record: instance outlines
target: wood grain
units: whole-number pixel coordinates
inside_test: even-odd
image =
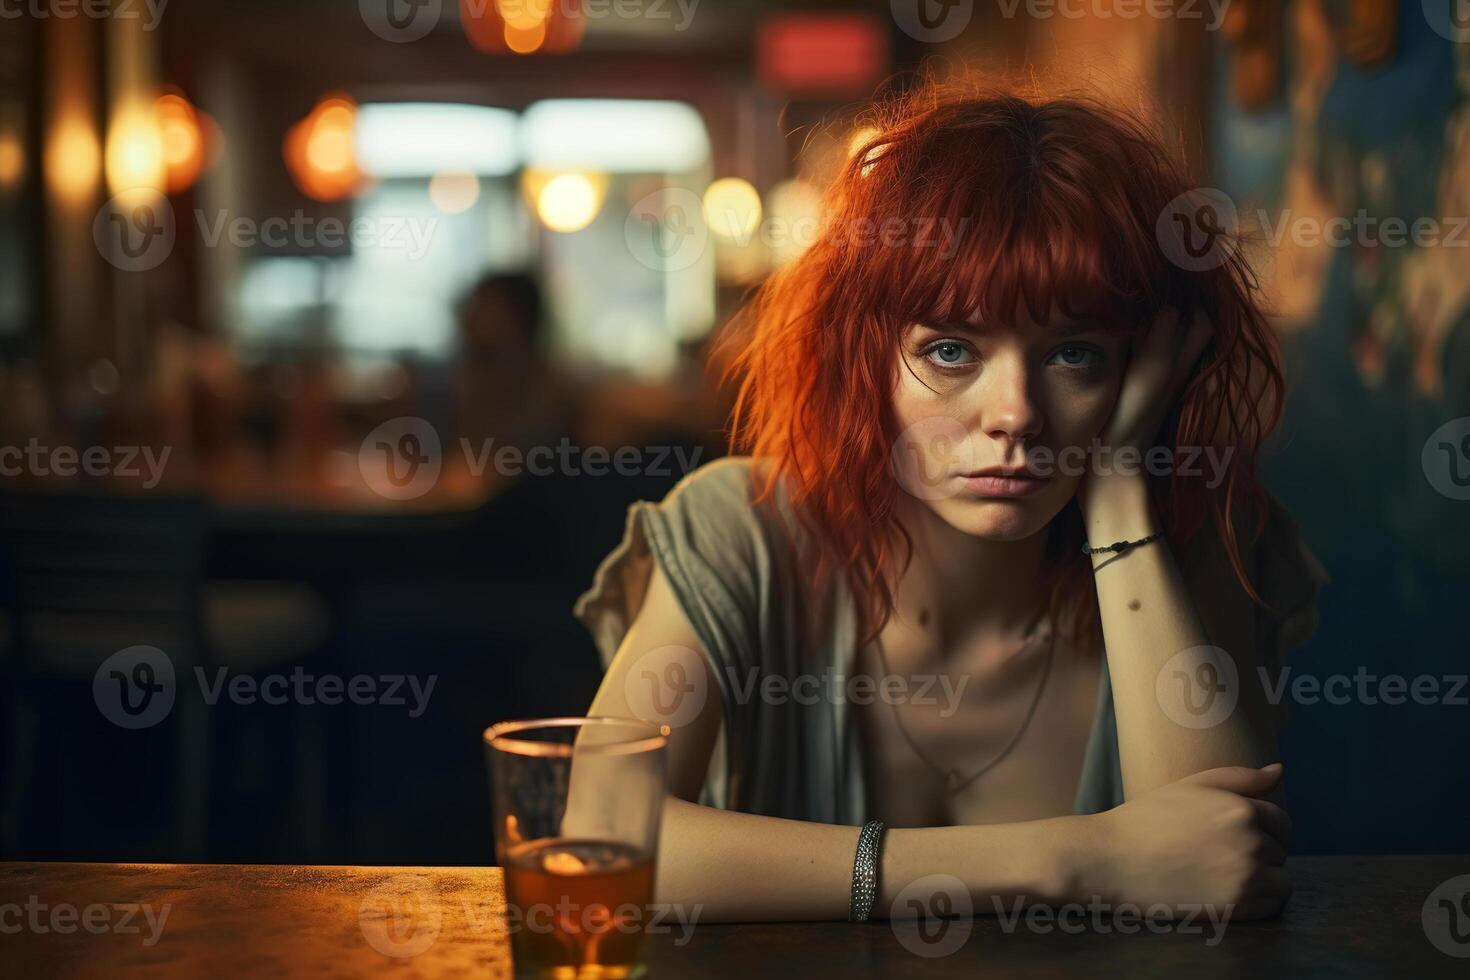
[[[504,978],[512,975],[501,870],[497,868],[397,868],[88,864],[0,864],[0,975],[19,977],[181,977],[360,976]],[[890,922],[711,925],[670,929],[648,938],[649,977],[670,977],[881,977],[912,973],[928,977],[1058,977],[1078,975],[1228,977],[1258,976],[1470,976],[1470,940],[1455,949],[1467,958],[1448,955],[1432,944],[1420,916],[1432,891],[1451,878],[1470,874],[1470,856],[1295,858],[1291,864],[1297,891],[1287,913],[1273,921],[1155,932],[1144,926],[1125,934],[1115,922],[1077,914],[1066,928],[1004,923],[993,914],[949,924],[967,931],[945,956]],[[138,911],[123,922],[128,905],[149,906],[153,919]],[[75,911],[52,919],[62,905]]]

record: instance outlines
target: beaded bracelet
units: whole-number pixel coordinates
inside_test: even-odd
[[[1117,541],[1110,545],[1095,548],[1089,547],[1085,540],[1081,547],[1082,554],[1093,555],[1103,553],[1116,552],[1120,553],[1140,545],[1147,543],[1164,536],[1164,532],[1160,531],[1142,538],[1131,541]]]

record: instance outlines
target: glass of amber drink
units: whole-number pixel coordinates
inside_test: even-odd
[[[552,980],[619,980],[643,976],[643,940],[653,914],[653,885],[659,822],[664,798],[666,728],[631,719],[600,717],[572,717],[500,722],[484,732],[491,780],[497,858],[505,874],[507,917],[516,977]]]

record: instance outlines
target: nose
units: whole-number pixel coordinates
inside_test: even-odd
[[[1043,424],[1043,417],[1038,403],[1031,393],[1031,380],[1024,357],[1015,354],[994,357],[986,367],[987,383],[983,388],[982,427],[989,436],[1002,444],[1005,458],[1018,445],[1039,435]]]

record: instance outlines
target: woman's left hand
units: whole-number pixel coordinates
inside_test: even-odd
[[[1211,324],[1204,314],[1197,314],[1187,327],[1181,324],[1178,310],[1164,310],[1136,341],[1113,413],[1101,436],[1101,443],[1113,460],[1121,447],[1138,450],[1136,470],[1155,443],[1161,424],[1182,392],[1196,364],[1212,338]],[[1085,507],[1115,481],[1111,477],[1118,472],[1116,463],[1106,466],[1096,459],[1082,488],[1082,501]]]

